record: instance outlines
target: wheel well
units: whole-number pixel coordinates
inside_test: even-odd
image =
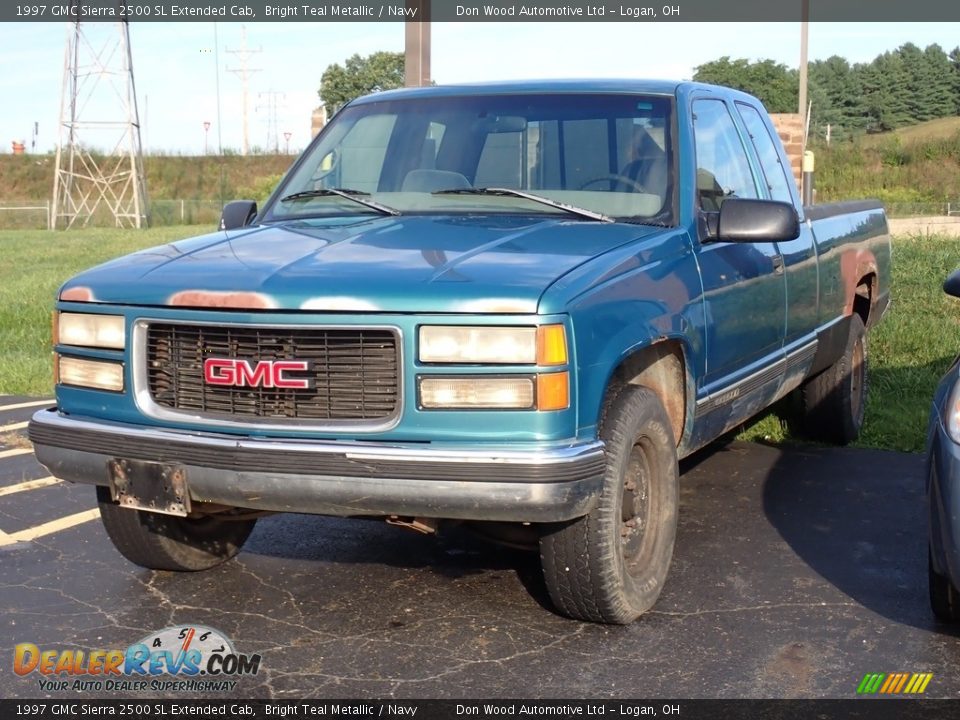
[[[686,368],[684,355],[681,343],[674,341],[664,340],[634,352],[623,360],[613,373],[607,387],[604,408],[611,395],[615,395],[624,385],[634,385],[646,387],[656,393],[670,418],[675,441],[679,444],[683,435],[686,410]]]
[[[853,306],[853,312],[858,313],[867,327],[876,283],[876,274],[872,273],[861,278],[858,282],[855,292]]]

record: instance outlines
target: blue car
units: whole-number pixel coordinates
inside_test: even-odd
[[[942,378],[935,393],[927,435],[927,463],[929,523],[929,591],[931,607],[935,616],[943,622],[960,622],[960,494],[960,355]],[[956,270],[944,282],[944,292],[960,299],[960,270]]]

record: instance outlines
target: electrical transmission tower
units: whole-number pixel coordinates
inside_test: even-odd
[[[271,90],[258,94],[258,100],[264,100],[257,106],[257,110],[264,108],[267,112],[267,132],[266,151],[271,151],[275,154],[279,154],[278,111],[278,100],[285,100],[285,94]]]
[[[237,50],[226,49],[226,51],[239,57],[241,66],[239,69],[227,68],[228,72],[236,73],[240,78],[242,83],[242,128],[243,132],[242,141],[242,154],[246,156],[249,152],[248,98],[249,75],[260,70],[256,68],[250,68],[248,64],[250,57],[257,53],[262,52],[262,48],[252,50],[247,48],[246,35],[246,27],[241,26],[241,48]]]
[[[70,23],[65,53],[52,214],[50,221],[51,229],[87,226],[92,220],[111,217],[116,227],[145,227],[148,219],[147,195],[143,169],[139,119],[127,21],[117,23],[83,22]],[[83,0],[71,0],[70,5],[77,8],[74,17],[82,16]],[[117,0],[118,7],[126,4],[126,0]]]

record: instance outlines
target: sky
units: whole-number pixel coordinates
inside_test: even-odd
[[[243,105],[239,55],[245,31],[250,60],[248,107],[249,145],[268,148],[271,107],[275,107],[277,144],[294,152],[309,143],[311,113],[319,104],[318,90],[323,69],[354,54],[403,50],[403,23],[359,23],[150,23],[131,23],[130,39],[144,152],[196,154],[221,147],[238,151],[242,147]],[[696,66],[725,55],[756,60],[769,58],[795,68],[800,60],[800,23],[664,23],[639,29],[634,23],[466,23],[433,23],[432,78],[439,84],[514,79],[581,77],[690,79]],[[54,151],[57,142],[65,48],[69,23],[0,23],[0,99],[0,152],[10,153],[12,141],[26,141],[29,150],[36,122],[36,152]],[[937,42],[948,52],[960,43],[960,23],[810,23],[809,60],[841,55],[852,62],[869,62],[877,55],[911,41],[921,47]],[[94,93],[81,116],[84,120],[113,120],[124,111],[107,84]],[[119,35],[115,25],[85,23],[91,44],[98,49]]]

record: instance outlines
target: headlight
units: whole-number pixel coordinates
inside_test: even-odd
[[[61,384],[118,392],[124,390],[123,369],[122,363],[58,356],[58,377]]]
[[[535,401],[534,379],[530,377],[446,377],[423,377],[420,381],[420,405],[426,409],[532,409]]]
[[[419,333],[419,361],[426,363],[494,364],[521,365],[526,364],[557,365],[567,363],[567,353],[564,326],[559,324],[536,327],[425,326],[421,326]]]
[[[947,404],[945,408],[945,414],[944,421],[949,435],[955,442],[960,443],[960,379],[956,380],[948,398]]]
[[[468,327],[446,326],[421,326],[419,356],[421,362],[430,363],[534,364],[536,358],[536,327]]]
[[[425,410],[450,409],[494,409],[551,411],[564,410],[569,407],[569,373],[565,371],[557,373],[544,373],[532,376],[522,375],[498,376],[420,376],[419,381],[419,406]]]
[[[116,349],[125,349],[125,322],[123,316],[65,312],[61,312],[58,317],[56,341],[60,344],[86,347]]]

